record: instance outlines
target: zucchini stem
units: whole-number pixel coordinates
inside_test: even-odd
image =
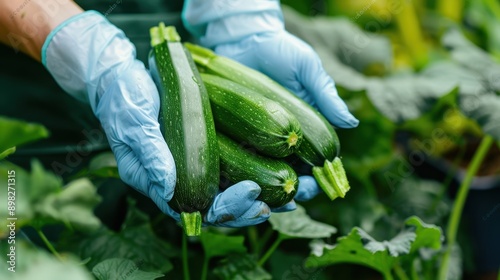
[[[400,280],[410,280],[410,279],[403,268],[401,266],[399,262],[400,261],[396,261],[393,267],[393,269],[395,273]]]
[[[182,236],[182,256],[183,270],[184,280],[190,280],[189,266],[188,259],[187,239],[187,237],[184,233]]]
[[[202,280],[206,280],[207,279],[209,263],[210,258],[207,257],[206,252],[205,254],[202,268],[201,275],[200,279]]]
[[[201,215],[199,211],[198,211],[190,213],[184,212],[181,213],[181,223],[185,233],[188,236],[199,236],[201,233],[201,228],[202,220]]]
[[[250,226],[247,228],[247,232],[251,250],[253,254],[258,255],[259,247],[259,240],[257,228],[256,226]]]
[[[186,42],[184,44],[191,54],[192,57],[196,64],[198,64],[206,67],[207,66],[209,65],[212,58],[216,57],[216,54],[209,49],[193,44]]]
[[[164,27],[166,26],[162,23],[160,23],[160,28],[163,29],[163,35],[164,39],[168,42],[180,42],[181,40],[181,39],[174,26],[172,26]]]
[[[468,167],[465,177],[461,183],[453,207],[446,232],[447,242],[446,249],[443,256],[439,273],[439,278],[437,279],[443,280],[447,279],[448,270],[451,252],[454,245],[455,245],[457,233],[463,209],[471,184],[489,149],[493,142],[493,138],[487,134],[482,140],[472,159],[471,163]]]
[[[268,250],[266,252],[262,258],[258,261],[258,266],[262,267],[265,263],[278,247],[280,244],[285,238],[280,232],[278,236],[278,237]]]
[[[332,162],[325,160],[325,163],[323,167],[313,167],[313,175],[319,185],[331,200],[333,200],[338,197],[344,198],[346,193],[348,192],[350,188],[346,173],[341,161],[337,156]]]

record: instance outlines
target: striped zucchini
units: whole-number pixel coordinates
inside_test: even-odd
[[[186,47],[191,53],[194,60],[201,72],[212,74],[228,79],[247,87],[280,104],[297,117],[303,133],[303,139],[296,153],[303,161],[313,166],[313,173],[319,184],[325,192],[332,200],[339,196],[343,197],[350,188],[342,165],[338,157],[340,150],[340,144],[336,133],[332,126],[318,111],[301,99],[267,76],[236,61],[216,54],[210,50],[197,45],[186,43]]]
[[[209,96],[214,119],[217,131],[221,131],[232,138],[239,142],[245,142],[256,148],[260,152],[265,155],[281,158],[289,155],[296,151],[302,140],[302,132],[298,120],[287,110],[283,108],[280,104],[265,97],[239,84],[217,76],[208,74],[201,74],[201,76],[206,88]]]
[[[159,121],[165,139],[173,156],[176,165],[177,179],[174,194],[168,205],[181,214],[181,222],[187,235],[192,236],[201,234],[202,215],[208,210],[218,190],[219,180],[219,154],[218,147],[209,99],[196,67],[189,53],[180,42],[180,38],[173,26],[165,27],[162,22],[159,27],[154,27],[150,29],[152,50],[150,60],[154,59],[157,68],[151,67],[152,72],[156,70],[160,81],[155,81],[159,87],[161,101]]]
[[[257,183],[261,188],[261,193],[257,199],[263,201],[271,207],[280,207],[291,201],[297,192],[298,182],[298,177],[292,168],[287,164],[280,160],[261,156],[251,152],[240,146],[228,137],[217,131],[217,137],[219,146],[221,175],[233,183],[235,183],[246,180],[251,180]]]

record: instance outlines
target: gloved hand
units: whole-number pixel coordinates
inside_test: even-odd
[[[339,97],[333,80],[324,70],[317,54],[310,46],[284,29],[284,23],[279,1],[267,0],[186,0],[182,14],[185,27],[206,47],[213,49],[217,53],[236,60],[267,75],[318,109],[333,125],[343,128],[349,128],[356,127],[359,122],[348,110],[347,106]],[[308,200],[321,192],[316,181],[310,176],[301,176],[296,200]]]
[[[42,62],[60,86],[68,93],[81,101],[89,103],[95,115],[100,121],[116,159],[121,179],[143,194],[151,198],[163,212],[179,220],[179,214],[174,212],[166,203],[172,198],[176,180],[175,162],[160,131],[158,120],[160,103],[157,89],[143,63],[135,59],[135,48],[122,31],[115,27],[103,16],[97,12],[89,11],[75,16],[65,21],[52,31],[47,38],[42,49]],[[218,195],[205,218],[207,224],[239,227],[264,222],[269,216],[270,209],[265,203],[255,200],[260,193],[260,187],[251,182],[241,182]]]

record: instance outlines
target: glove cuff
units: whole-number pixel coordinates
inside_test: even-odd
[[[217,0],[213,1],[201,0],[186,0],[184,7],[182,17],[184,24],[191,34],[200,39],[201,44],[207,47],[212,48],[220,44],[236,42],[255,34],[284,30],[284,22],[279,1],[267,0]]]
[[[81,101],[89,103],[95,112],[99,98],[116,78],[121,73],[135,61],[135,48],[122,31],[109,22],[103,15],[95,11],[88,11],[69,18],[54,29],[47,37],[42,48],[41,58],[43,64],[61,87],[69,94]]]

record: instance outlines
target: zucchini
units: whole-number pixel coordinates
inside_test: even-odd
[[[287,164],[283,161],[262,156],[251,152],[240,146],[228,137],[217,131],[217,137],[219,146],[221,177],[228,179],[230,182],[235,183],[246,180],[251,180],[258,184],[261,188],[261,193],[257,199],[263,201],[271,207],[279,207],[284,205],[292,200],[297,192],[298,184],[298,178],[294,170]]]
[[[340,143],[337,135],[333,127],[317,110],[264,74],[227,57],[219,56],[210,50],[194,44],[184,43],[191,53],[194,60],[201,72],[212,74],[234,81],[255,91],[270,99],[278,102],[297,117],[303,133],[303,140],[296,152],[299,158],[313,167],[313,174],[321,187],[332,200],[339,196],[343,197],[350,188],[342,165],[339,158],[336,165],[331,163],[339,156],[340,148]]]
[[[177,176],[176,186],[173,197],[169,203],[170,207],[181,214],[181,222],[187,236],[201,235],[201,226],[202,216],[208,209],[218,191],[219,179],[219,154],[213,119],[208,96],[198,71],[189,53],[182,44],[174,26],[165,27],[164,23],[160,23],[159,27],[150,28],[152,51],[149,58],[156,62],[156,69],[151,70],[157,72],[159,78],[156,82],[160,92],[160,112],[159,121],[162,132],[175,161]]]
[[[245,142],[252,146],[265,155],[281,158],[289,155],[296,151],[302,140],[302,132],[298,120],[287,110],[278,103],[267,98],[239,84],[217,76],[202,73],[201,76],[207,90],[210,100],[213,116],[217,131],[220,131],[239,142]]]

